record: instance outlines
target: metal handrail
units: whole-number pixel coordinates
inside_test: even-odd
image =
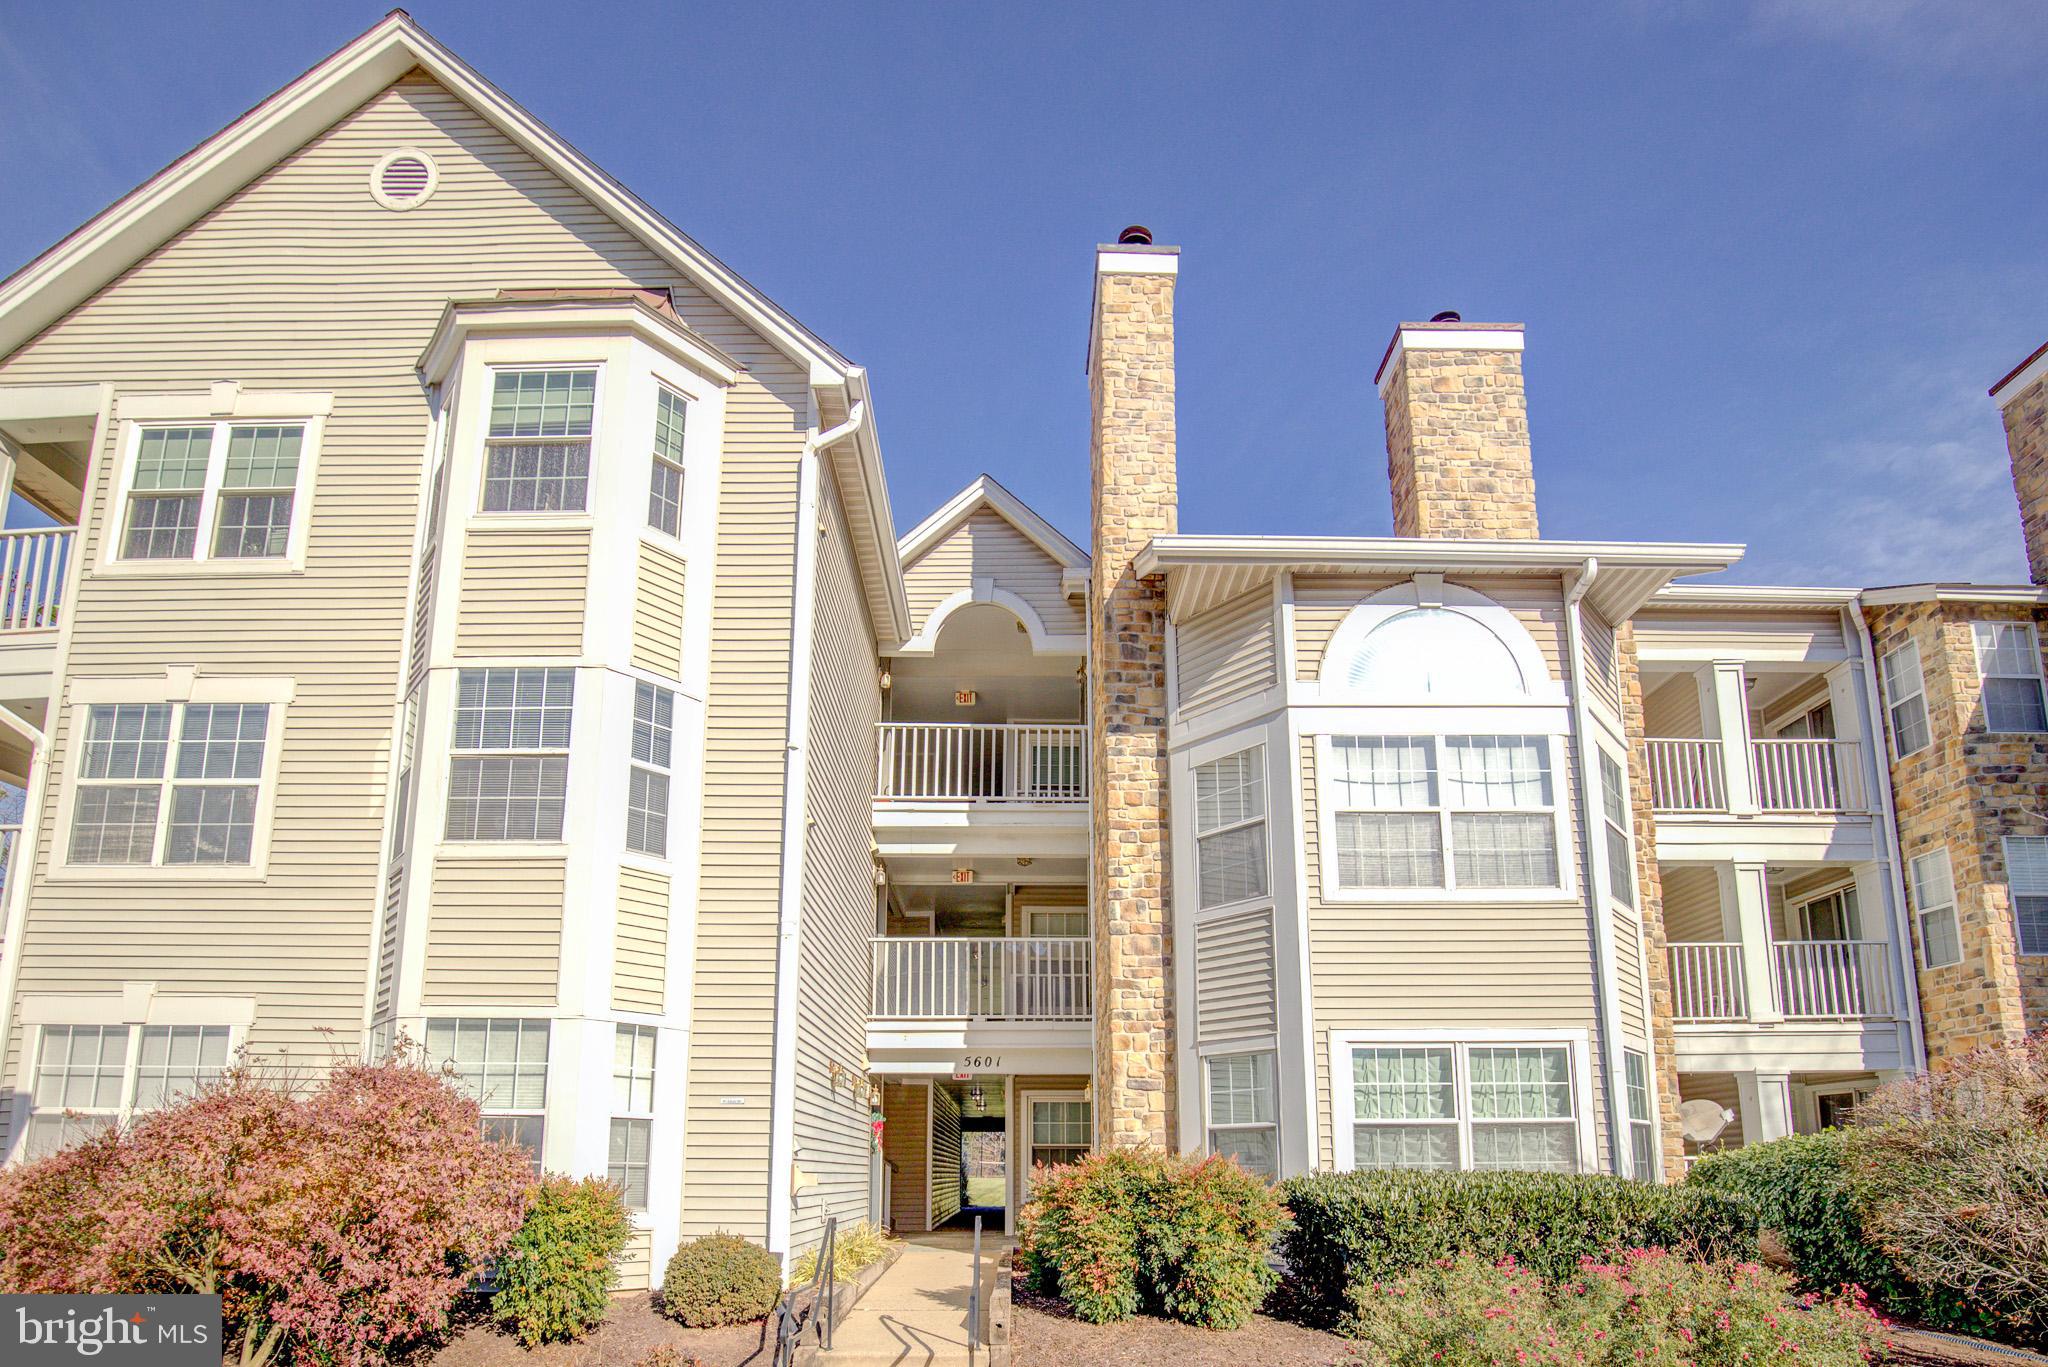
[[[812,1277],[806,1285],[788,1288],[777,1303],[774,1367],[793,1367],[796,1352],[806,1331],[813,1330],[823,1351],[831,1351],[836,1307],[836,1217],[827,1217]],[[809,1296],[799,1305],[799,1298],[807,1291]]]
[[[971,1367],[976,1349],[982,1342],[980,1303],[981,1279],[981,1248],[983,1224],[983,1217],[977,1214],[974,1218],[973,1243],[973,1265],[970,1295],[968,1337],[968,1358]]]

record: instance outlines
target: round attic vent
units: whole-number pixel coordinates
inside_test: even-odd
[[[370,188],[373,198],[383,207],[396,211],[410,210],[423,203],[433,194],[438,182],[438,172],[433,160],[423,152],[413,148],[400,148],[384,155],[371,171]]]

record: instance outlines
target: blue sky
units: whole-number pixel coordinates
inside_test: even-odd
[[[1142,5],[637,5],[418,2],[420,23],[871,372],[901,528],[987,469],[1081,541],[1087,525],[1087,401],[1082,367],[1093,245],[1134,220],[1183,248],[1179,322],[1182,529],[1194,532],[1380,534],[1390,531],[1381,415],[1370,376],[1396,321],[1455,307],[1469,319],[1524,321],[1542,526],[1548,536],[1747,541],[1739,581],[1886,583],[1932,578],[2023,579],[2018,525],[1990,383],[2048,336],[2048,179],[2040,164],[2048,37],[2030,0],[1589,0],[1575,4]],[[0,271],[12,269],[369,24],[383,4],[47,4],[0,0]]]

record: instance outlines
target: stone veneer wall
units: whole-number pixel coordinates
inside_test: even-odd
[[[2013,1039],[2048,1024],[2048,958],[2019,958],[2001,845],[2004,835],[2048,835],[2048,735],[1989,735],[1983,727],[1971,626],[1973,620],[2027,620],[2041,615],[2023,606],[1923,602],[1865,608],[1879,660],[1910,637],[1919,646],[1932,738],[1931,746],[1889,765],[1909,895],[1912,859],[1946,845],[1954,875],[1962,959],[1957,965],[1925,969],[1917,915],[1913,916],[1918,986],[1929,1059],[1935,1065],[1980,1046]]]
[[[1097,1145],[1176,1144],[1168,805],[1165,607],[1163,580],[1133,576],[1132,561],[1153,536],[1177,529],[1173,274],[1103,273],[1097,275],[1091,364],[1093,527],[1090,634],[1093,781],[1091,874],[1095,952],[1094,1121]]]
[[[2018,496],[2031,580],[2037,584],[2048,584],[2048,381],[2037,381],[2004,407],[2002,415],[2007,436],[2014,486]]]
[[[1537,513],[1520,350],[1415,350],[1403,348],[1385,390],[1385,415],[1395,532],[1398,536],[1497,540],[1538,538]]]
[[[1616,652],[1628,762],[1632,823],[1634,829],[1638,911],[1642,922],[1652,1045],[1657,1073],[1656,1088],[1664,1180],[1676,1182],[1684,1176],[1684,1144],[1678,1113],[1680,1099],[1674,1027],[1675,1007],[1661,897],[1661,874],[1657,856],[1653,782],[1647,754],[1646,723],[1638,655],[1630,622],[1616,628]],[[1630,966],[1617,964],[1616,971],[1626,971]]]

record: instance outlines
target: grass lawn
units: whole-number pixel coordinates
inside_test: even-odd
[[[969,1177],[965,1180],[967,1205],[979,1207],[1001,1207],[1004,1203],[1004,1178],[998,1177]]]

